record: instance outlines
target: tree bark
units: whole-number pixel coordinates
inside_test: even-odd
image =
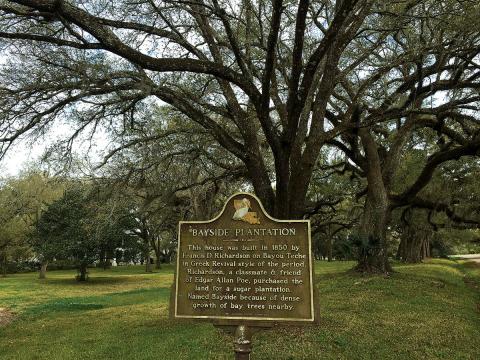
[[[40,269],[39,275],[39,279],[44,279],[46,278],[46,274],[48,263],[48,261],[44,261],[46,262],[42,262]]]
[[[164,255],[164,261],[169,264],[173,261],[172,260],[173,251],[169,251],[167,250]]]
[[[429,237],[427,241],[424,241],[423,248],[423,259],[430,258],[431,256],[431,247],[430,243],[431,237]]]
[[[79,274],[77,278],[78,281],[87,281],[87,264],[85,263],[81,263],[79,269]]]
[[[7,257],[6,253],[3,257],[2,276],[5,277],[7,276]]]
[[[327,240],[327,256],[328,262],[331,262],[333,259],[333,243],[332,245],[333,240],[330,236]]]
[[[398,246],[396,256],[395,254],[395,259],[400,261],[404,252],[405,244],[405,240],[403,236],[400,238],[400,242]]]
[[[155,269],[161,269],[162,251],[161,253],[160,244],[160,239],[154,240],[153,238],[151,241],[151,247],[153,248],[155,255]]]
[[[386,229],[389,217],[389,211],[387,198],[385,192],[385,196],[375,197],[367,196],[367,198],[361,222],[359,235],[361,243],[358,250],[359,254],[358,263],[355,269],[360,272],[365,273],[382,273],[387,274],[392,271],[388,258],[386,236]]]
[[[330,262],[333,260],[333,232],[330,227],[327,228],[326,237],[326,243],[327,261]]]
[[[157,253],[156,251],[156,256],[155,269],[161,269],[161,257],[162,259],[161,253]]]
[[[332,239],[327,239],[327,256],[328,262],[331,262],[333,260],[332,247]]]
[[[152,268],[150,260],[150,255],[148,251],[145,255],[146,266],[145,270],[148,274],[149,273],[153,271]]]
[[[418,263],[422,261],[430,255],[430,235],[428,230],[422,229],[415,227],[408,226],[406,227],[402,236],[397,254],[397,258],[402,261],[406,263]]]
[[[103,269],[104,271],[110,268],[111,267],[108,262],[110,260],[108,259],[109,260],[106,259],[103,263]]]
[[[252,155],[246,163],[247,168],[248,172],[249,178],[252,182],[255,193],[259,198],[261,200],[262,204],[269,215],[275,216],[275,208],[276,200],[275,195],[272,188],[271,181],[266,170],[265,165],[262,159],[258,156],[254,156]]]
[[[388,193],[383,180],[381,163],[377,147],[371,135],[364,128],[359,131],[368,161],[366,170],[368,183],[367,194],[364,207],[364,211],[361,220],[359,232],[359,236],[358,263],[355,269],[360,272],[365,273],[382,273],[387,274],[393,270],[388,260],[386,233],[386,229],[389,221],[390,213]]]

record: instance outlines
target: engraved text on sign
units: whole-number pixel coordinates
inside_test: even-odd
[[[182,318],[231,319],[289,321],[313,321],[314,315],[313,307],[312,264],[310,247],[309,222],[305,220],[291,221],[281,221],[270,218],[264,211],[256,197],[242,193],[230,198],[220,216],[210,222],[181,222],[179,226],[179,237],[175,307],[175,316]]]

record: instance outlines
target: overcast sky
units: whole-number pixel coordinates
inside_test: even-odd
[[[8,152],[5,158],[1,161],[0,166],[1,177],[13,176],[18,175],[21,170],[26,168],[30,162],[38,161],[40,157],[44,153],[45,147],[38,144],[34,147],[30,147],[24,142],[22,143],[18,143],[11,148]]]
[[[54,143],[58,139],[67,137],[74,130],[69,126],[59,120],[54,129],[50,131],[39,141],[32,143],[26,140],[20,140],[12,145],[4,158],[0,162],[0,178],[11,176],[17,176],[21,171],[31,167],[34,163],[38,164],[46,149]],[[89,141],[79,138],[74,142],[73,149],[76,157],[83,159],[87,157],[91,163],[96,163],[103,159],[106,150],[110,145],[106,133],[98,128],[91,145]]]

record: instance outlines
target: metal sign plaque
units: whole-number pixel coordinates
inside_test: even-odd
[[[268,215],[257,197],[247,193],[238,193],[229,198],[219,216],[209,221],[180,221],[179,228],[174,316],[178,318],[288,322],[314,322],[313,265],[311,251],[310,224],[308,220],[276,220]]]

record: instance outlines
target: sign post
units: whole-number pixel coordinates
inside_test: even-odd
[[[267,214],[258,198],[249,193],[238,193],[228,199],[220,215],[209,221],[185,221],[179,223],[179,231],[174,305],[174,318],[209,320],[220,326],[236,326],[234,343],[235,359],[249,359],[252,346],[251,341],[252,332],[259,327],[270,327],[277,323],[304,324],[314,322],[316,316],[314,296],[313,267],[311,251],[310,224],[308,220],[275,220]]]
[[[250,360],[250,354],[252,350],[252,337],[247,326],[245,325],[238,325],[235,331],[234,336],[234,346],[235,360]]]

